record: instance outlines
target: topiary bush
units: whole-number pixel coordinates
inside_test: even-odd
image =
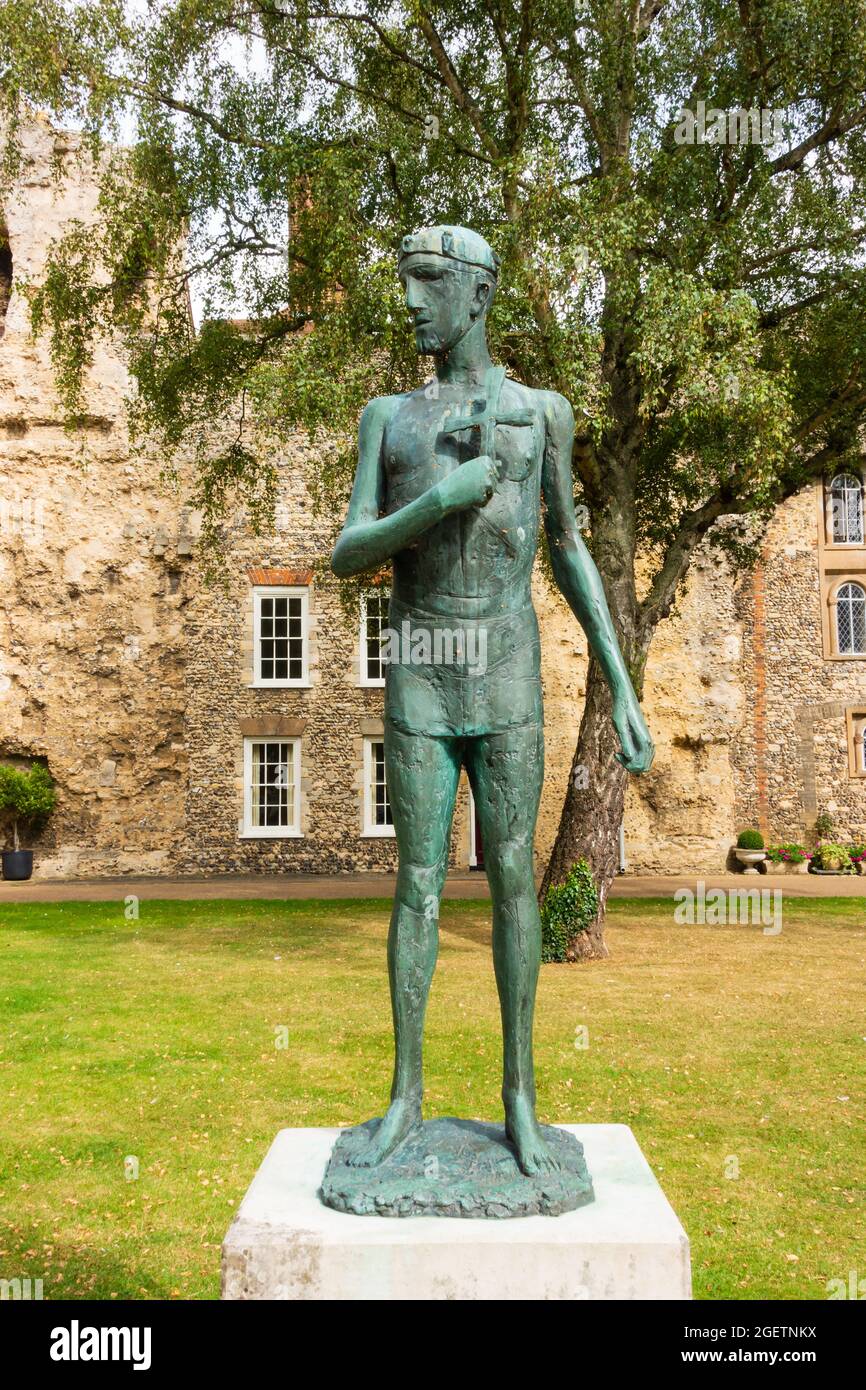
[[[759,831],[752,829],[747,829],[740,832],[737,842],[737,848],[747,850],[754,850],[756,851],[764,849],[764,841],[763,837]]]
[[[541,909],[542,941],[542,960],[547,963],[567,961],[569,948],[577,935],[589,927],[598,913],[598,894],[589,864],[582,857],[572,867],[564,883],[552,886],[548,891]]]

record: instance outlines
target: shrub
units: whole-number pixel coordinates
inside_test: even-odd
[[[866,859],[866,844],[856,843],[848,846],[848,852],[852,863],[858,863]]]
[[[740,832],[737,842],[737,848],[747,850],[764,850],[764,841],[763,837],[759,831],[752,829],[747,829]]]
[[[814,825],[814,831],[816,842],[824,840],[830,840],[833,832],[833,823],[831,815],[826,812],[822,812],[816,818]]]
[[[21,833],[30,836],[39,830],[54,809],[56,802],[56,793],[53,782],[46,768],[39,764],[34,764],[29,771],[23,771],[6,764],[0,764],[0,813],[11,828],[12,845],[15,850],[19,850]]]
[[[598,896],[591,870],[586,860],[581,858],[572,867],[564,883],[552,886],[548,891],[541,909],[542,941],[542,960],[546,962],[562,962],[568,959],[568,950],[577,935],[588,928],[596,916],[598,909]]]

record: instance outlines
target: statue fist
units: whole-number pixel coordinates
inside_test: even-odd
[[[643,715],[636,698],[632,692],[624,696],[620,694],[613,699],[612,717],[615,728],[620,740],[622,751],[615,754],[616,758],[628,771],[638,774],[648,771],[652,763],[654,755],[654,745]]]
[[[487,455],[480,455],[463,463],[438,484],[441,498],[447,513],[483,505],[490,499],[498,481],[496,462]]]

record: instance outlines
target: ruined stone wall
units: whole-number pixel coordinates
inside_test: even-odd
[[[629,781],[624,818],[626,864],[631,872],[718,871],[723,869],[735,822],[735,792],[732,750],[748,702],[741,682],[742,623],[736,612],[733,578],[725,564],[707,550],[698,553],[685,590],[670,618],[659,626],[648,661],[643,705],[657,751],[651,772]],[[538,865],[546,863],[557,829],[580,723],[586,675],[586,640],[561,596],[538,582],[535,592],[542,634],[545,717],[546,775],[536,843]]]
[[[159,491],[154,469],[131,460],[122,414],[126,380],[121,361],[107,349],[98,349],[87,382],[87,424],[70,435],[64,429],[45,340],[31,341],[22,277],[38,284],[49,245],[71,218],[92,219],[96,197],[94,183],[74,136],[60,136],[37,120],[25,133],[23,170],[18,184],[0,210],[0,226],[6,227],[13,282],[0,340],[0,760],[44,760],[57,784],[59,804],[37,847],[37,873],[42,876],[155,872],[171,867],[183,829],[184,745],[183,623],[189,544],[183,536],[177,500]],[[51,161],[60,157],[64,176],[59,186],[51,176]]]

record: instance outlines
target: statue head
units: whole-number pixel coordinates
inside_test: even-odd
[[[483,237],[468,229],[456,226],[436,226],[422,229],[403,238],[399,255],[398,272],[406,294],[407,305],[414,321],[416,344],[419,353],[443,355],[451,351],[479,321],[483,321],[492,302],[498,278],[499,258]]]

